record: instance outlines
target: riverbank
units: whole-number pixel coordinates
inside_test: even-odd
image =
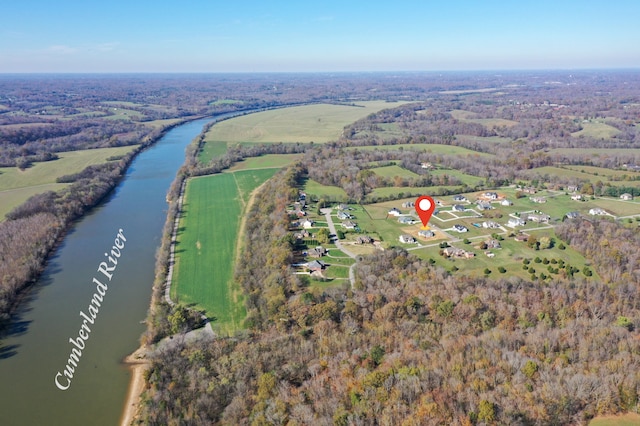
[[[151,364],[146,358],[147,354],[147,349],[141,346],[133,353],[126,357],[123,363],[130,369],[131,377],[120,422],[121,426],[129,426],[134,420],[136,416],[145,384],[144,374]]]

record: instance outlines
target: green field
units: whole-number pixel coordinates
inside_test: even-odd
[[[549,150],[549,154],[572,155],[588,154],[597,157],[622,156],[635,156],[640,155],[640,149],[624,148],[614,148],[610,149],[604,148],[555,148]]]
[[[572,133],[572,136],[576,137],[585,136],[594,138],[599,139],[608,139],[613,137],[620,133],[620,131],[614,127],[608,125],[603,122],[590,120],[590,121],[581,123],[582,130]]]
[[[251,169],[280,168],[284,167],[288,165],[302,157],[302,154],[269,154],[258,157],[251,157],[234,164],[228,171],[234,171]]]
[[[437,195],[443,193],[443,191],[457,191],[461,188],[458,186],[432,186],[430,187],[387,187],[375,188],[371,193],[367,195],[365,199],[369,201],[390,196],[397,197],[404,197],[426,195]]]
[[[320,198],[325,198],[332,201],[346,201],[348,197],[346,193],[342,188],[334,186],[329,186],[323,185],[311,179],[308,179],[305,184],[303,189],[308,195],[313,196]]]
[[[337,140],[345,126],[372,113],[401,105],[401,103],[390,103],[382,101],[359,102],[357,106],[322,104],[276,109],[247,115],[220,122],[213,126],[205,136],[205,145],[203,152],[208,153],[207,144],[220,142],[233,144],[242,142],[263,143],[286,142],[311,142],[322,143],[333,140]],[[202,154],[201,161],[209,161],[212,157],[207,154]]]
[[[403,168],[397,165],[390,165],[388,166],[378,167],[370,169],[378,175],[384,177],[392,178],[396,177],[409,178],[409,179],[419,177],[419,175],[409,170]]]
[[[234,265],[236,260],[241,220],[252,191],[276,173],[277,169],[262,169],[218,174],[189,180],[186,189],[182,216],[177,237],[176,258],[173,282],[171,286],[171,296],[174,301],[186,304],[193,304],[199,309],[203,309],[209,318],[214,319],[211,324],[218,332],[230,334],[242,327],[242,322],[246,314],[241,288],[233,281]]]
[[[616,170],[593,166],[582,166],[574,165],[576,166],[567,165],[562,167],[567,169],[595,175],[596,176],[604,177],[608,179],[612,179],[617,178],[621,179],[625,177],[640,177],[640,173],[631,171],[623,170]]]
[[[484,183],[484,179],[479,177],[466,174],[457,170],[449,169],[438,169],[430,172],[432,175],[437,176],[445,175],[459,179],[462,183],[467,185],[471,187]]]
[[[84,170],[87,166],[106,162],[109,157],[123,155],[135,148],[135,146],[127,146],[128,147],[107,148],[67,152],[59,153],[59,160],[37,163],[23,171],[15,167],[0,168],[0,218],[4,218],[5,214],[28,199],[30,196],[50,190],[60,190],[68,184],[56,184],[56,178]]]
[[[565,167],[546,166],[528,170],[524,173],[532,177],[536,175],[544,176],[544,175],[564,177],[565,178],[572,178],[587,181],[594,183],[601,181],[604,183],[608,183],[613,186],[627,186],[629,185],[640,186],[640,181],[635,181],[609,180],[607,176],[613,176],[618,173],[621,175],[626,174],[630,176],[637,175],[637,173],[631,172],[624,172],[612,170],[602,169],[595,167],[590,169],[600,169],[602,173],[595,174],[587,170],[587,167],[579,166]]]

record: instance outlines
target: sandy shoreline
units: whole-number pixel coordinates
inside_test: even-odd
[[[128,366],[131,372],[131,377],[123,410],[120,422],[121,426],[129,426],[137,413],[141,395],[145,386],[144,373],[150,365],[149,361],[145,358],[146,352],[146,348],[140,347],[133,353],[126,357],[123,363]]]

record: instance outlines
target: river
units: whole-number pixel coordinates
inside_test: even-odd
[[[149,306],[154,275],[155,254],[160,242],[167,211],[166,193],[184,159],[184,150],[212,117],[187,123],[171,129],[155,144],[138,155],[127,170],[125,177],[106,200],[75,224],[51,258],[43,274],[18,312],[9,336],[2,341],[0,348],[0,425],[117,425],[121,415],[131,373],[122,363],[123,358],[139,346],[139,339],[145,328],[144,322]],[[62,391],[55,386],[54,379],[58,372],[64,373],[70,354],[75,347],[68,339],[78,339],[83,320],[91,332],[82,332],[89,339],[80,341],[83,347],[68,390]],[[112,247],[120,228],[126,238],[111,278],[97,270],[101,262],[106,261],[109,267],[113,266],[105,255]],[[108,286],[94,321],[88,324],[80,315],[81,310],[86,314],[96,291],[95,277]],[[65,387],[68,381],[61,379]]]

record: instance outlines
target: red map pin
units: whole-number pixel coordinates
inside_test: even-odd
[[[415,203],[415,209],[423,224],[423,228],[426,229],[429,227],[427,225],[435,209],[436,204],[433,199],[429,196],[420,196]]]

